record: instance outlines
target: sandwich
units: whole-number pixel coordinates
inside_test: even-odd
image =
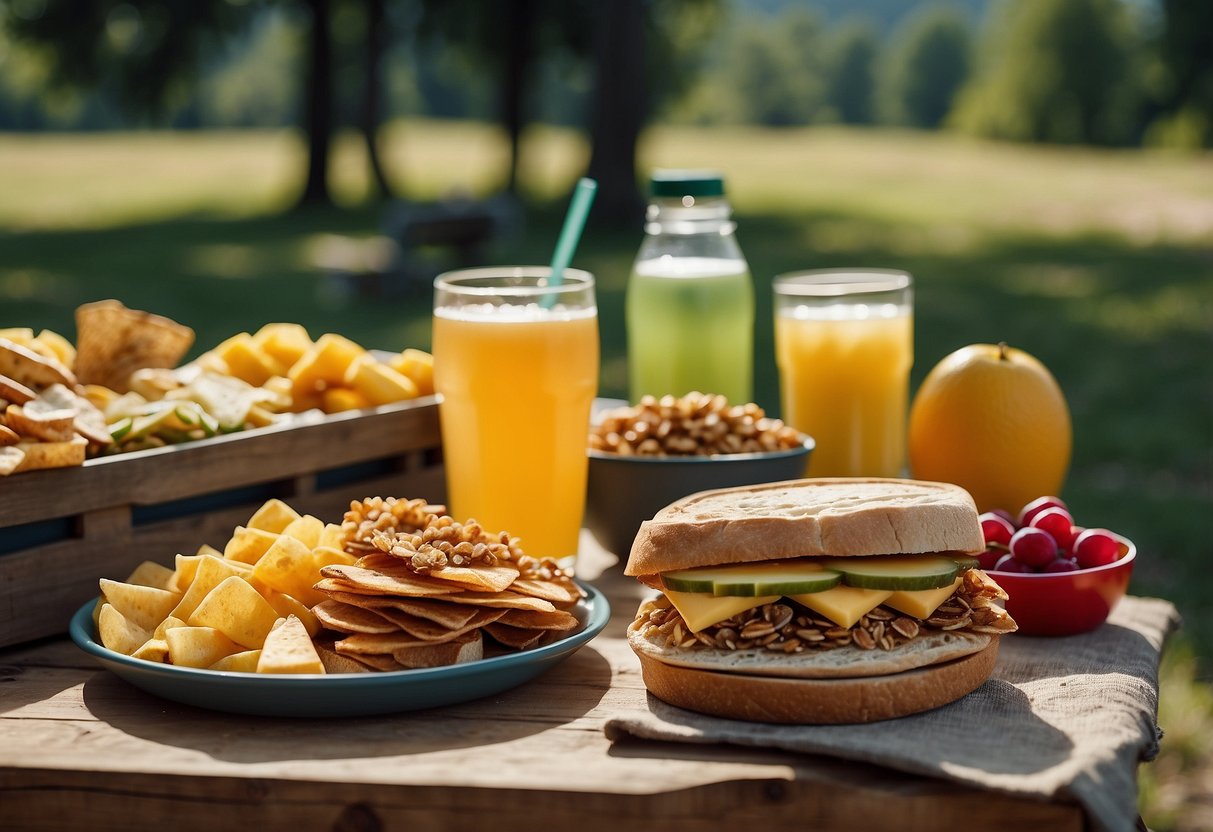
[[[675,502],[641,525],[624,572],[662,593],[642,603],[628,631],[629,644],[639,657],[646,688],[662,701],[697,712],[751,721],[812,724],[872,722],[929,710],[953,701],[981,686],[993,670],[1000,636],[1017,628],[999,604],[1007,594],[977,566],[976,554],[985,548],[974,500],[963,488],[948,484],[907,479],[808,479],[702,492]]]

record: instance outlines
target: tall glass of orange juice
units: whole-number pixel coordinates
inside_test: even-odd
[[[817,443],[808,467],[809,476],[901,476],[904,465],[909,372],[912,364],[912,278],[906,272],[879,270],[811,271],[778,276],[774,282],[776,358],[780,376],[782,413],[785,422],[814,437]]]
[[[544,267],[502,267],[449,272],[435,279],[433,342],[435,388],[442,397],[440,414],[450,513],[461,521],[472,517],[487,531],[508,531],[531,556],[556,558],[568,564],[576,553],[583,512],[587,470],[586,446],[591,404],[598,388],[599,347],[594,279],[586,272],[566,268],[560,285],[549,285],[550,270]]]

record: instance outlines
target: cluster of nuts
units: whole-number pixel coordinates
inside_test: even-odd
[[[354,536],[347,538],[345,549],[353,553],[378,551],[400,559],[415,572],[422,574],[450,566],[459,567],[491,566],[501,563],[510,563],[518,569],[520,578],[526,580],[569,582],[571,575],[550,558],[537,558],[526,555],[520,545],[520,538],[511,537],[507,532],[489,533],[473,520],[461,524],[445,513],[444,507],[426,504],[424,500],[401,500],[373,498],[354,504],[345,517]],[[369,514],[361,510],[369,505],[375,506]],[[361,548],[354,551],[354,542]]]
[[[646,395],[637,406],[609,410],[591,432],[588,446],[593,450],[625,456],[684,456],[767,452],[799,447],[804,440],[802,434],[777,419],[768,418],[758,404],[730,405],[725,396],[692,392],[680,398],[668,395],[659,399]]]
[[[393,497],[369,497],[359,501],[353,501],[343,519],[344,550],[357,556],[377,550],[373,541],[376,533],[416,532],[427,527],[435,518],[446,513],[446,506],[430,504],[423,499],[404,500]]]
[[[375,532],[371,541],[375,548],[382,552],[404,560],[415,571],[421,573],[450,566],[467,567],[477,564],[492,566],[499,562],[512,560],[508,535],[502,533],[500,542],[485,542],[483,534],[478,526],[464,527],[452,521],[448,525],[427,527],[419,533],[397,532]]]

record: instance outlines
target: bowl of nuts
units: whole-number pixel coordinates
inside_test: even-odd
[[[700,491],[802,478],[814,440],[766,414],[757,404],[731,405],[724,396],[692,392],[680,398],[646,396],[636,406],[620,406],[595,412],[590,435],[585,525],[603,547],[625,559],[641,523],[675,500]]]

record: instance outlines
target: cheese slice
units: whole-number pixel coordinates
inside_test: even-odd
[[[678,592],[666,590],[664,594],[678,611],[691,632],[696,632],[745,611],[777,600],[780,596],[739,597],[727,596],[718,597],[707,593]]]
[[[865,614],[886,601],[894,592],[886,590],[865,589],[841,585],[821,592],[787,596],[793,600],[819,613],[842,627],[850,628]]]
[[[948,586],[932,589],[913,591],[901,591],[895,592],[883,603],[887,606],[906,614],[921,619],[926,619],[958,589],[963,581],[959,578]]]

